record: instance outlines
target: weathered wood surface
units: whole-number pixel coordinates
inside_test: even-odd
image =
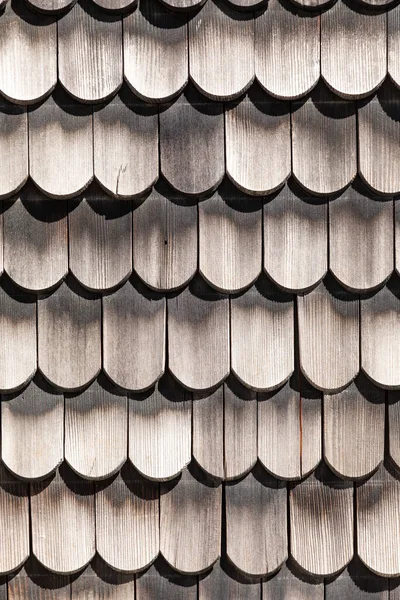
[[[249,87],[254,77],[254,25],[252,14],[247,15],[234,10],[227,4],[221,7],[219,1],[211,0],[206,2],[202,10],[189,20],[189,43],[190,63],[189,67],[190,75],[198,88],[207,96],[215,100],[222,99],[230,99],[238,96]]]
[[[400,12],[399,7],[394,7],[388,12],[387,19],[387,41],[388,45],[387,49],[388,55],[388,64],[387,66],[388,72],[393,81],[398,85],[400,81],[400,62],[399,58],[400,44]],[[392,0],[374,0],[388,3]]]
[[[325,468],[298,484],[291,490],[289,499],[291,530],[291,555],[301,568],[316,575],[328,575],[337,573],[351,560],[353,553],[353,484],[338,479]]]
[[[199,271],[208,282],[215,288],[221,291],[237,291],[243,289],[256,280],[261,271],[262,261],[262,206],[260,200],[247,198],[228,187],[224,190],[220,188],[219,192],[215,192],[212,197],[199,203],[198,207],[199,229]]]
[[[103,368],[112,381],[122,388],[140,391],[150,388],[161,376],[165,368],[165,336],[166,304],[165,297],[134,286],[129,280],[117,291],[110,295],[103,298]]]
[[[260,600],[261,596],[261,586],[259,582],[249,581],[243,582],[233,578],[222,569],[220,564],[216,563],[213,567],[211,573],[204,578],[199,580],[199,591],[198,600],[213,600],[217,598],[220,600]]]
[[[400,467],[400,403],[399,392],[388,392],[388,432],[389,436],[388,441],[388,448],[391,459],[393,460],[396,466]]]
[[[191,461],[192,426],[191,403],[190,394],[184,391],[170,378],[163,378],[158,384],[153,392],[144,398],[133,396],[129,397],[129,457],[137,470],[147,478],[155,480],[166,480],[176,476]]]
[[[305,197],[301,191],[290,185],[283,187],[280,192],[263,206],[264,268],[270,278],[282,288],[292,291],[306,290],[322,279],[328,269],[328,247],[327,204],[325,200],[317,203],[314,199]]]
[[[22,104],[32,104],[46,97],[55,86],[57,81],[57,27],[54,18],[36,14],[28,9],[23,0],[15,0],[7,3],[0,20],[0,91],[8,100]]]
[[[219,556],[221,539],[220,527],[221,519],[221,487],[211,487],[197,480],[188,470],[184,470],[171,490],[171,484],[162,484],[160,492],[160,546],[161,552],[169,564],[178,571],[184,573],[193,573],[204,571],[214,563]]]
[[[224,176],[224,117],[221,103],[207,101],[196,91],[192,87],[188,87],[182,95],[173,103],[160,112],[160,161],[162,174],[175,189],[186,194],[193,195],[204,194],[216,188]],[[211,155],[214,160],[208,160]]]
[[[98,565],[95,557],[93,564],[88,566],[78,578],[72,578],[71,583],[71,600],[87,600],[93,598],[98,598],[102,600],[132,600],[135,596],[135,583],[133,575],[126,575],[118,573],[109,569],[104,564]]]
[[[289,176],[291,169],[290,112],[285,104],[269,99],[261,89],[255,86],[245,97],[238,102],[227,106],[225,110],[226,142],[226,171],[231,180],[242,190],[250,194],[263,195],[271,192],[278,188]]]
[[[357,11],[343,2],[338,2],[329,9],[321,14],[321,73],[330,88],[336,93],[346,98],[364,97],[376,90],[386,76],[387,47],[386,40],[386,14]]]
[[[164,600],[168,597],[168,600],[197,600],[197,585],[196,578],[192,577],[178,576],[177,574],[166,569],[158,572],[157,567],[153,566],[148,571],[136,577],[136,600]]]
[[[27,484],[17,480],[2,466],[0,468],[0,526],[3,533],[0,539],[0,569],[3,574],[17,569],[23,564],[30,554],[29,533],[29,489]]]
[[[21,107],[10,103],[4,99],[0,100],[0,160],[2,167],[0,171],[0,199],[8,196],[12,193],[17,191],[23,186],[27,179],[28,175],[28,121],[26,108]]]
[[[0,596],[1,600],[25,600],[29,598],[36,600],[52,600],[56,594],[57,600],[71,600],[71,590],[69,577],[61,576],[50,573],[45,569],[34,559],[30,559],[22,568],[21,570],[9,577],[7,584],[0,588]],[[6,588],[3,595],[3,588]]]
[[[120,94],[107,104],[94,112],[94,173],[96,178],[106,191],[119,198],[125,198],[137,196],[151,187],[158,178],[159,163],[158,152],[158,112],[156,107],[146,105],[133,97],[129,98],[127,94]]]
[[[25,0],[28,5],[29,6],[41,13],[58,14],[65,12],[74,5],[77,0]]]
[[[285,485],[274,480],[260,482],[251,472],[246,478],[231,485],[226,485],[226,549],[227,555],[240,571],[255,575],[263,575],[277,569],[287,557],[287,531],[286,522],[287,516],[286,497],[287,493]]]
[[[354,292],[374,289],[390,277],[394,267],[393,262],[394,253],[393,244],[393,201],[385,202],[372,198],[362,190],[358,190],[353,187],[349,187],[342,196],[331,201],[329,205],[329,247],[330,269],[342,285]]]
[[[5,396],[1,404],[1,456],[8,469],[21,478],[28,480],[33,480],[47,476],[62,462],[64,454],[64,402],[62,394],[56,393],[42,382],[39,387],[33,380],[24,391],[11,397]]]
[[[50,96],[45,102],[29,111],[29,168],[30,174],[37,186],[49,196],[57,198],[66,198],[75,196],[85,189],[93,177],[93,146],[92,107],[77,103],[58,89],[54,96]]]
[[[193,394],[192,411],[193,409],[192,444],[192,449],[193,457],[201,468],[208,474],[217,479],[224,479],[225,475],[224,413],[225,409],[224,404],[224,386],[220,385],[215,392],[204,394],[205,393]]]
[[[297,298],[298,306],[300,363],[304,376],[316,387],[327,392],[335,392],[347,386],[357,374],[359,369],[359,306],[357,297],[345,293],[336,282],[332,281],[327,285],[323,282],[309,294]]]
[[[111,475],[121,468],[127,457],[127,421],[128,417],[126,396],[118,394],[115,388],[111,391],[96,380],[80,394],[66,395],[65,400],[65,459],[75,472],[87,479],[100,479]]]
[[[258,390],[268,390],[276,388],[288,379],[294,369],[294,314],[292,297],[282,293],[273,288],[267,281],[260,281],[242,295],[231,299],[231,368],[240,381],[250,388]]]
[[[257,404],[256,395],[245,389],[236,389],[233,385],[224,384],[224,475],[225,479],[236,479],[242,476],[252,469],[257,460]]]
[[[173,374],[183,386],[193,390],[203,390],[212,388],[224,380],[229,373],[230,368],[229,311],[228,298],[214,291],[201,281],[196,280],[180,294],[168,299],[168,345],[169,367]]]
[[[280,98],[287,98],[294,99],[304,95],[311,90],[318,80],[320,73],[320,21],[316,13],[289,10],[278,0],[268,1],[267,9],[255,21],[255,70],[256,76],[261,85],[273,96]]]
[[[385,395],[383,391],[361,377],[343,391],[336,394],[324,396],[324,456],[327,463],[339,476],[354,480],[369,475],[377,467],[384,457],[385,411]]]
[[[87,564],[95,554],[95,519],[94,492],[93,484],[72,477],[70,472],[65,480],[58,471],[54,476],[42,482],[31,484],[32,552],[43,565],[51,571],[61,573],[75,573]]]
[[[36,292],[49,290],[64,278],[68,271],[68,244],[67,207],[64,201],[55,201],[44,197],[32,185],[20,192],[19,196],[15,201],[5,204],[5,211],[3,217],[4,254],[4,269],[13,281],[22,288]]]
[[[327,582],[325,589],[325,600],[341,600],[345,598],[349,598],[356,600],[364,600],[367,598],[373,600],[396,600],[396,596],[393,597],[392,593],[389,594],[389,588],[387,579],[377,577],[358,560],[356,559],[336,578]]]
[[[101,557],[116,570],[121,572],[133,572],[145,568],[156,558],[159,550],[159,499],[158,486],[132,478],[128,468],[123,470],[112,482],[107,485],[97,484],[96,503],[96,548]]]
[[[78,2],[58,23],[58,76],[61,83],[69,93],[78,100],[89,103],[99,102],[107,99],[113,95],[122,83],[122,18],[108,17],[105,13],[101,13],[101,18],[95,18]]]
[[[150,0],[140,1],[139,8],[124,19],[124,73],[127,81],[137,95],[147,101],[166,101],[171,99],[182,91],[188,80],[188,38],[187,17],[164,9],[161,3]]]
[[[100,370],[101,364],[101,307],[99,298],[85,297],[72,289],[64,282],[52,295],[38,299],[38,365],[45,378],[58,388],[69,390],[78,389],[88,383],[96,377]]]
[[[325,600],[324,591],[324,584],[321,582],[311,582],[303,578],[297,573],[293,574],[285,564],[277,575],[263,583],[262,588],[263,600]]]
[[[193,203],[180,203],[172,198],[165,187],[158,190],[153,189],[150,195],[133,213],[133,262],[135,271],[148,286],[156,290],[171,290],[184,286],[193,276],[197,267],[197,205]]]
[[[342,189],[350,183],[355,177],[357,170],[356,118],[355,103],[337,99],[331,92],[321,85],[313,92],[309,98],[293,104],[292,115],[292,169],[295,179],[307,190],[316,194],[323,195],[331,194]]]
[[[110,289],[122,283],[132,273],[132,217],[130,203],[115,200],[111,203],[105,194],[96,190],[85,194],[79,204],[70,211],[68,216],[69,236],[69,265],[72,272],[82,285],[88,289],[102,291]]]
[[[115,12],[119,14],[123,13],[129,10],[137,4],[137,0],[94,0],[95,3],[100,7],[110,12]]]

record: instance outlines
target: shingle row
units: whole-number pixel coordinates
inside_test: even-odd
[[[290,557],[303,573],[322,577],[337,574],[357,555],[372,572],[384,577],[397,577],[400,573],[400,545],[397,533],[400,504],[400,483],[397,474],[383,465],[368,479],[356,484],[339,479],[324,465],[306,479],[294,484],[278,481],[257,467],[240,481],[222,484],[205,480],[191,466],[170,482],[156,484],[140,478],[127,464],[114,478],[97,483],[82,480],[64,466],[44,481],[26,483],[16,480],[2,466],[0,493],[0,523],[3,534],[0,540],[0,573],[9,573],[18,568],[32,555],[51,572],[64,574],[80,572],[97,554],[109,565],[121,573],[134,573],[145,569],[161,554],[172,568],[182,574],[200,574],[212,567],[220,555],[227,558],[238,572],[257,577],[273,574]]]
[[[210,99],[227,100],[238,97],[257,79],[263,88],[278,98],[294,99],[306,95],[322,77],[331,89],[344,98],[363,98],[376,90],[388,74],[400,86],[400,6],[388,12],[363,10],[340,0],[324,13],[305,12],[276,0],[270,0],[262,12],[244,13],[228,3],[210,0],[201,9],[190,15],[170,12],[157,0],[141,0],[139,7],[128,15],[118,16],[95,10],[89,1],[79,1],[65,16],[41,15],[27,8],[23,0],[7,2],[0,17],[0,92],[11,101],[22,104],[32,104],[48,96],[58,81],[78,101],[89,103],[101,102],[116,94],[124,79],[137,95],[148,101],[165,101],[178,95],[190,79]],[[45,3],[50,4],[48,0],[29,0],[32,4]]]
[[[400,123],[398,119],[400,92],[387,81],[374,96],[361,102],[342,100],[332,95],[322,84],[305,100],[290,103],[272,99],[255,86],[239,101],[223,104],[208,100],[189,86],[177,100],[160,108],[145,104],[125,90],[109,103],[100,107],[78,104],[59,89],[41,105],[27,109],[2,102],[0,108],[0,198],[9,197],[23,186],[29,176],[46,195],[55,198],[75,197],[95,179],[112,196],[122,198],[143,197],[162,175],[176,191],[187,196],[205,195],[216,189],[226,174],[238,189],[255,196],[263,196],[280,188],[291,175],[305,191],[315,196],[333,195],[344,190],[358,174],[372,192],[387,195],[400,193]]]

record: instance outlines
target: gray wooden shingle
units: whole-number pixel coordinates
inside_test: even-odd
[[[399,396],[397,392],[388,392],[388,433],[389,437],[388,442],[388,449],[390,457],[396,466],[400,468],[400,407]]]
[[[159,499],[158,486],[139,480],[135,481],[127,470],[118,475],[109,485],[98,484],[96,495],[96,548],[101,557],[112,567],[120,572],[133,572],[146,567],[156,558],[159,550]]]
[[[17,285],[27,290],[36,291],[42,291],[49,290],[64,278],[68,271],[67,207],[64,201],[59,202],[45,198],[32,185],[20,192],[15,201],[6,204],[3,218],[4,252],[4,267],[6,272]]]
[[[47,297],[39,298],[38,303],[38,365],[45,378],[56,387],[72,391],[80,388],[87,384],[96,377],[100,370],[101,364],[101,348],[100,327],[101,313],[100,298],[85,297],[83,293],[77,293],[64,282],[53,294]]]
[[[258,81],[273,97],[294,99],[301,97],[311,90],[317,82],[320,74],[320,25],[318,15],[296,10],[291,10],[278,0],[268,1],[267,9],[255,18],[255,70]]]
[[[220,529],[221,517],[221,486],[211,487],[197,480],[188,470],[184,470],[175,485],[171,488],[171,484],[162,484],[160,490],[160,549],[164,557],[173,568],[181,573],[192,574],[206,570],[218,559],[220,551],[221,535]]]
[[[129,399],[129,458],[139,472],[147,478],[154,480],[166,480],[174,477],[191,461],[192,430],[191,399],[189,394],[181,389],[171,378],[163,378],[152,392],[143,398],[132,395]]]
[[[26,181],[28,176],[28,140],[27,113],[25,108],[9,103],[5,99],[1,99],[0,104],[0,160],[2,167],[0,171],[0,198],[7,197],[22,187]]]
[[[209,475],[216,479],[224,479],[225,472],[224,453],[224,385],[220,385],[213,393],[203,393],[193,394],[193,404],[192,449],[193,457],[198,465]]]
[[[244,475],[253,468],[257,460],[257,406],[256,395],[245,388],[241,389],[241,386],[234,386],[231,381],[229,384],[224,384],[224,433],[223,437],[224,443],[224,475],[225,479],[236,479]]]
[[[393,81],[398,85],[400,82],[400,62],[399,58],[400,42],[400,11],[398,6],[387,12],[387,42],[388,46],[387,50],[388,54],[388,66],[387,64],[388,73]],[[386,0],[387,3],[391,2],[391,0]],[[381,2],[385,0],[380,0]]]
[[[341,600],[344,598],[350,598],[353,600],[364,600],[367,598],[373,600],[389,600],[388,580],[383,578],[378,577],[369,571],[360,561],[356,559],[336,578],[326,583],[325,592],[325,600]],[[391,593],[390,600],[395,600]]]
[[[291,169],[290,129],[290,120],[289,105],[269,99],[266,95],[258,86],[254,86],[242,100],[226,106],[225,114],[226,140],[226,171],[231,180],[242,190],[250,194],[263,195],[277,189],[289,176]]]
[[[101,8],[105,10],[110,12],[114,12],[120,14],[128,11],[136,6],[138,0],[94,0],[95,4],[96,4]]]
[[[121,468],[127,457],[127,421],[128,417],[126,396],[119,395],[115,389],[111,390],[97,381],[79,394],[65,396],[65,459],[75,472],[87,479],[100,479],[111,475]]]
[[[252,14],[248,15],[237,11],[226,4],[222,6],[216,0],[208,0],[202,9],[189,22],[189,45],[190,61],[189,70],[191,78],[202,93],[215,100],[236,98],[249,87],[254,77],[254,20]]]
[[[127,82],[138,96],[148,101],[166,101],[181,93],[188,80],[188,32],[186,15],[174,14],[164,9],[160,1],[146,0],[140,2],[139,8],[123,20],[124,31],[124,74]]]
[[[279,573],[269,580],[264,582],[262,587],[263,595],[263,600],[325,600],[324,591],[324,584],[318,581],[314,582],[301,577],[298,573],[295,574],[284,564]]]
[[[12,396],[4,396],[1,405],[1,457],[7,468],[17,476],[26,480],[40,479],[47,476],[59,466],[63,459],[64,451],[64,402],[62,394],[57,394],[48,386],[32,381],[24,391]]]
[[[103,368],[110,379],[122,388],[139,391],[150,388],[163,374],[165,367],[166,302],[164,296],[157,295],[144,289],[135,287],[131,282],[126,282],[122,288],[110,295],[103,298]]]
[[[30,554],[29,535],[29,493],[28,484],[15,479],[2,465],[0,468],[0,526],[3,534],[0,538],[0,569],[3,574],[17,569],[23,564]]]
[[[144,573],[137,576],[136,581],[135,595],[136,600],[164,600],[168,597],[168,600],[197,600],[197,580],[191,577],[179,576],[175,573],[165,569],[166,572],[160,571],[153,565],[149,570]]]
[[[357,11],[355,5],[350,6],[344,2],[338,2],[321,15],[321,73],[328,86],[336,93],[345,98],[365,97],[377,89],[386,76],[387,47],[386,40],[386,14],[383,12],[375,14],[367,11]]]
[[[213,600],[217,598],[220,600],[260,600],[261,596],[261,587],[260,582],[252,581],[241,582],[236,579],[225,572],[218,563],[213,566],[211,573],[204,578],[199,580],[199,591],[198,600]]]
[[[135,98],[128,99],[126,94],[120,94],[99,110],[94,110],[94,171],[95,177],[108,193],[120,198],[125,198],[137,196],[150,188],[158,178],[158,113],[157,108],[145,105]],[[128,100],[135,102],[128,104]]]
[[[245,479],[226,486],[226,552],[231,562],[242,572],[253,575],[264,575],[275,571],[284,561],[287,557],[287,495],[286,486],[276,480],[259,481],[251,472]]]
[[[277,291],[269,282],[261,280],[242,295],[231,299],[231,367],[232,371],[244,385],[256,390],[268,390],[276,388],[288,379],[294,369],[294,313],[292,297]]]
[[[199,271],[206,281],[221,292],[242,290],[255,281],[261,272],[262,262],[262,221],[261,202],[257,199],[248,198],[228,187],[215,192],[210,198],[199,203],[198,209],[199,229]]]
[[[71,589],[68,577],[56,575],[48,572],[34,559],[28,561],[21,570],[9,577],[6,588],[7,596],[8,600],[23,600],[30,598],[37,600],[52,600],[55,594],[57,595],[57,600],[71,600]],[[0,596],[1,600],[6,600],[6,595],[2,596],[0,591]]]
[[[41,13],[57,14],[65,12],[72,7],[77,0],[25,0],[28,6]],[[5,0],[6,2],[9,0]]]
[[[73,98],[84,102],[93,103],[108,99],[115,93],[122,83],[122,18],[109,16],[103,12],[97,12],[95,18],[78,2],[63,18],[58,21],[58,76],[61,83]]]
[[[109,197],[99,190],[92,190],[87,192],[79,203],[69,213],[68,218],[69,250],[69,265],[73,274],[83,286],[90,290],[104,291],[115,287],[123,282],[132,272],[132,219],[130,202],[114,201],[110,204]]]
[[[92,596],[104,600],[131,600],[134,598],[135,586],[134,575],[129,576],[115,572],[103,565],[97,565],[96,562],[101,562],[94,559],[93,566],[89,565],[81,575],[77,578],[72,578],[71,585],[71,600],[86,600]]]

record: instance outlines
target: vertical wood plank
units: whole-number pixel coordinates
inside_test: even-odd
[[[22,569],[8,578],[7,589],[7,595],[2,596],[0,591],[0,596],[1,600],[25,600],[28,598],[31,600],[53,600],[55,597],[58,600],[70,600],[71,590],[69,577],[56,575],[49,572],[32,557],[27,561]]]
[[[283,565],[279,572],[270,579],[262,583],[263,596],[263,600],[325,600],[324,591],[324,583],[319,581],[313,582],[301,577],[299,573],[294,574],[287,565]]]
[[[359,560],[355,559],[338,577],[331,581],[328,581],[325,588],[326,592],[325,596],[326,600],[340,600],[343,598],[351,598],[355,600],[364,600],[367,598],[373,600],[389,600],[388,580],[377,576],[367,569]]]
[[[217,479],[224,479],[225,473],[224,450],[224,385],[220,385],[217,390],[211,393],[193,394],[193,436],[192,447],[193,457],[202,469],[211,476]]]
[[[25,561],[28,557],[30,552],[29,541],[29,509],[28,486],[27,484],[17,480],[1,465],[0,468],[0,526],[2,533],[0,540],[0,572],[5,573],[18,569]]]
[[[2,167],[0,173],[0,198],[7,197],[21,188],[27,180],[28,174],[28,122],[26,108],[21,107],[10,103],[4,99],[0,100],[0,160]]]
[[[256,394],[243,387],[233,380],[224,384],[224,473],[225,479],[235,479],[242,476],[253,468],[257,460],[257,407]]]
[[[177,574],[159,561],[161,563],[153,566],[146,572],[136,577],[136,600],[164,600],[168,598],[168,600],[197,600],[197,586],[195,577],[185,577]]]
[[[90,600],[94,598],[101,600],[134,600],[135,596],[135,584],[133,575],[124,575],[106,568],[105,564],[97,564],[101,562],[95,558],[92,562],[79,577],[71,581],[71,600]]]
[[[249,581],[244,581],[242,577],[240,581],[235,579],[224,571],[220,564],[216,563],[213,567],[211,573],[204,578],[199,580],[199,600],[214,600],[216,597],[220,600],[260,600],[261,596],[261,586],[259,582]]]

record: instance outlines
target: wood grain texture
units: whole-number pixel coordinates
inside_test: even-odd
[[[400,549],[398,532],[399,528],[400,496],[400,485],[396,476],[392,474],[382,465],[374,475],[366,482],[359,485],[357,489],[357,551],[359,556],[369,569],[380,576],[398,576],[400,572]]]
[[[340,391],[351,382],[359,371],[359,308],[357,296],[347,294],[337,283],[332,280],[328,283],[322,283],[309,294],[297,298],[299,333],[300,364],[302,371],[306,377],[315,387],[328,393]]]
[[[242,476],[253,468],[257,460],[257,406],[256,395],[248,390],[231,382],[224,385],[224,476],[226,480],[235,479]]]
[[[166,480],[176,476],[191,461],[192,424],[191,419],[192,415],[190,395],[182,390],[171,378],[165,377],[158,384],[154,391],[145,398],[139,398],[132,395],[129,399],[129,457],[137,470],[147,478],[155,480]]]
[[[388,448],[390,456],[396,466],[400,466],[400,409],[399,394],[396,392],[388,392],[388,425],[389,443]]]
[[[186,203],[180,199],[175,200],[164,186],[158,189],[154,189],[149,196],[133,213],[133,262],[135,271],[148,286],[156,290],[173,290],[187,284],[194,274],[197,267],[197,205],[192,203]]]
[[[203,390],[212,388],[222,381],[228,374],[230,369],[229,310],[228,298],[219,294],[207,286],[201,280],[195,280],[177,296],[168,299],[168,346],[169,368],[175,377],[186,387],[192,390]]]
[[[270,278],[280,287],[289,291],[305,291],[322,279],[328,268],[328,248],[327,201],[318,202],[305,196],[296,186],[289,185],[282,188],[279,193],[263,206],[264,262],[264,268]]]
[[[384,457],[385,413],[385,395],[383,391],[377,388],[363,378],[359,378],[343,391],[333,395],[324,395],[324,458],[333,471],[339,475],[353,480],[371,474],[377,467]]]
[[[227,574],[217,562],[209,575],[203,579],[199,579],[199,591],[198,600],[213,600],[217,598],[220,600],[260,600],[261,596],[261,586],[259,582],[238,580]]]
[[[177,571],[183,573],[198,573],[207,569],[219,558],[221,538],[221,487],[211,487],[204,482],[198,481],[188,470],[184,470],[179,477],[175,486],[171,489],[171,483],[161,485],[160,494],[160,546],[161,552],[169,564]]]
[[[166,10],[161,3],[150,0],[145,0],[140,2],[139,8],[124,19],[124,73],[126,81],[137,95],[147,101],[168,101],[182,91],[188,80],[188,40],[187,17]]]
[[[286,105],[270,99],[257,87],[253,87],[244,98],[238,102],[228,105],[225,114],[226,140],[226,171],[231,180],[242,190],[250,194],[261,195],[275,191],[288,177],[291,170],[290,127],[290,115]]]
[[[161,376],[165,368],[166,302],[164,296],[158,295],[145,289],[141,286],[136,287],[130,282],[126,282],[123,287],[109,296],[103,297],[103,368],[112,381],[122,388],[139,391],[150,388]]]
[[[9,577],[6,586],[7,595],[2,596],[0,591],[0,596],[1,600],[25,600],[29,598],[33,600],[51,600],[55,597],[59,600],[70,600],[71,596],[71,591],[69,578],[52,574],[47,571],[33,558],[27,561],[21,570]]]
[[[309,385],[305,378],[301,378],[301,441],[301,476],[304,477],[313,471],[318,465],[322,458],[323,437],[322,424],[322,400],[321,393],[315,390],[313,386]]]
[[[399,86],[400,81],[400,62],[399,58],[400,44],[400,16],[399,7],[396,6],[387,13],[387,28],[388,60],[388,72],[392,80]]]
[[[48,14],[59,14],[65,12],[72,7],[76,0],[25,0],[28,6],[37,11],[41,13]]]
[[[394,254],[393,242],[394,238],[393,229],[393,201],[383,202],[373,198],[364,191],[349,187],[342,196],[330,202],[329,207],[329,235],[330,269],[342,285],[352,291],[372,290],[388,279],[394,268],[393,262]]]
[[[107,486],[97,486],[96,501],[96,545],[97,551],[103,559],[117,571],[128,572],[136,571],[149,565],[157,556],[159,549],[159,495],[157,486],[146,481],[133,480],[133,473],[129,474],[129,469],[125,469]]]
[[[400,348],[398,342],[398,336],[400,332],[400,323],[398,318],[400,302],[398,294],[399,290],[393,287],[385,287],[371,297],[361,299],[361,368],[373,382],[379,386],[390,389],[400,388]]]
[[[59,466],[63,459],[64,451],[64,402],[62,394],[57,394],[42,382],[39,387],[33,380],[24,391],[12,396],[3,396],[1,404],[1,452],[2,460],[10,471],[20,478],[31,480],[42,478],[48,475]]]
[[[234,190],[229,186],[225,189],[221,189],[208,199],[198,204],[199,231],[199,271],[207,282],[220,291],[237,291],[246,287],[256,280],[261,271],[262,263],[262,206],[260,201],[246,197]]]
[[[30,174],[37,186],[49,196],[57,198],[66,198],[74,196],[84,190],[93,177],[92,108],[76,103],[59,90],[56,95],[50,97],[42,104],[29,111],[29,158]]]
[[[218,0],[210,0],[189,22],[189,30],[190,76],[202,93],[215,100],[222,99],[227,100],[239,96],[249,87],[254,77],[254,22],[252,14],[241,13],[226,4],[222,5]]]
[[[291,555],[301,568],[312,574],[320,576],[334,574],[341,570],[351,559],[353,554],[353,484],[338,479],[326,469],[322,469],[314,473],[306,480],[298,484],[291,490],[289,498],[290,511]]]
[[[254,474],[250,473],[242,480],[226,486],[226,548],[227,556],[240,572],[253,575],[264,575],[275,571],[287,557],[287,496],[286,487],[283,483],[273,479],[263,478],[263,481],[257,479]]]
[[[65,396],[65,459],[75,472],[87,479],[101,479],[111,475],[121,468],[127,457],[127,421],[128,417],[126,397],[119,394],[104,382],[94,381],[91,386],[79,394]]]
[[[68,215],[69,235],[69,265],[72,272],[82,285],[88,289],[102,291],[111,289],[120,284],[132,273],[132,216],[130,204],[122,201],[111,201],[103,192],[92,191],[85,194],[82,200]]]
[[[216,479],[224,479],[225,475],[224,450],[224,386],[220,385],[215,392],[207,394],[193,394],[193,402],[192,449],[193,457],[201,468],[209,475]]]
[[[28,488],[27,484],[20,482],[7,472],[3,465],[0,468],[0,526],[3,534],[0,538],[0,569],[3,574],[17,569],[23,564],[30,554],[29,541],[29,507]]]
[[[376,95],[361,105],[358,110],[359,171],[362,178],[373,190],[386,194],[397,193],[400,189],[400,176],[398,166],[400,159],[399,143],[400,139],[400,120],[398,114],[399,106],[397,89],[391,84],[385,83]]]
[[[176,101],[160,113],[160,158],[162,174],[175,189],[186,194],[195,195],[210,192],[218,186],[224,175],[225,166],[224,161],[224,119],[221,104],[204,100],[196,91],[189,87]],[[214,160],[208,160],[211,155]]]
[[[110,12],[114,12],[120,14],[128,11],[137,5],[137,0],[93,0],[97,5],[105,10]]]
[[[318,10],[321,6],[321,8],[329,5],[332,2],[329,0],[291,0],[291,3],[302,8],[303,8],[314,10]]]
[[[394,203],[394,252],[395,270],[398,275],[400,272],[400,203],[396,201]]]
[[[68,271],[68,247],[67,208],[64,201],[56,201],[45,198],[32,185],[20,192],[19,196],[14,202],[6,204],[3,219],[4,251],[4,269],[10,277],[18,286],[35,292],[49,290],[64,278]]]
[[[325,600],[323,582],[312,582],[301,578],[298,573],[295,576],[286,565],[283,565],[280,571],[273,577],[267,581],[263,582],[262,587],[262,596],[263,600]]]
[[[243,384],[255,390],[268,390],[276,388],[289,378],[294,369],[294,321],[293,298],[278,291],[266,280],[261,280],[242,295],[231,299],[231,370]]]
[[[273,0],[268,2],[267,10],[255,19],[255,71],[257,79],[263,87],[273,96],[284,99],[293,99],[301,97],[311,90],[318,81],[320,73],[320,23],[318,15],[314,13],[288,9],[280,0]]]
[[[340,600],[343,598],[351,598],[355,600],[364,600],[367,598],[373,600],[389,600],[388,579],[377,577],[373,574],[356,558],[338,577],[326,583],[325,590],[325,600]],[[390,593],[390,600],[395,600],[392,595]]]
[[[336,93],[345,98],[358,98],[367,96],[379,87],[386,75],[387,48],[386,39],[386,14],[357,11],[343,2],[338,2],[321,15],[321,73],[328,86]]]
[[[23,294],[10,286],[4,284],[0,291],[0,390],[5,392],[17,390],[30,380],[36,371],[37,363],[36,338],[36,298],[27,294]]]
[[[135,586],[134,575],[128,575],[117,573],[106,567],[95,557],[94,561],[85,570],[78,578],[72,578],[71,585],[71,600],[88,600],[94,598],[101,600],[132,600],[135,596]]]
[[[182,575],[178,575],[173,571],[165,568],[161,569],[160,567],[165,565],[157,565],[157,567],[153,566],[143,574],[137,576],[136,581],[136,600],[197,600],[197,583],[195,578],[191,577],[182,577]]]
[[[101,312],[100,299],[91,297],[85,297],[72,289],[64,282],[52,295],[38,299],[38,365],[45,378],[57,387],[67,390],[79,389],[96,377],[101,367],[101,347],[100,328]]]
[[[88,11],[88,7],[77,3],[58,23],[58,76],[61,83],[68,92],[77,100],[89,103],[97,102],[108,99],[115,93],[122,83],[122,18],[109,16],[105,13],[95,12],[95,17]]]
[[[68,474],[68,478],[64,479],[65,473],[58,472],[50,478],[39,483],[31,483],[31,502],[32,552],[39,561],[48,569],[56,573],[75,573],[88,563],[94,555],[95,549],[95,514],[93,485]]]
[[[132,98],[128,99],[125,94],[120,94],[99,110],[94,111],[94,173],[97,180],[106,191],[119,198],[125,198],[137,196],[151,187],[158,177],[158,113],[157,108],[141,103],[138,99],[134,99],[134,103],[128,103]]]
[[[28,174],[28,138],[27,115],[26,108],[20,107],[12,104],[1,98],[0,105],[0,162],[2,166],[0,173],[0,199],[7,197],[21,188],[27,180]]]
[[[306,190],[319,195],[328,195],[343,189],[354,179],[357,171],[357,148],[355,103],[347,101],[340,101],[321,84],[306,101],[293,104],[292,120],[292,168],[294,177]]]
[[[175,11],[187,12],[195,10],[204,4],[206,0],[160,0],[160,2],[168,8]]]
[[[15,0],[6,4],[0,20],[0,91],[8,100],[22,104],[30,104],[45,98],[55,86],[57,81],[57,36],[56,23],[52,17],[40,16],[30,11],[22,0]]]

